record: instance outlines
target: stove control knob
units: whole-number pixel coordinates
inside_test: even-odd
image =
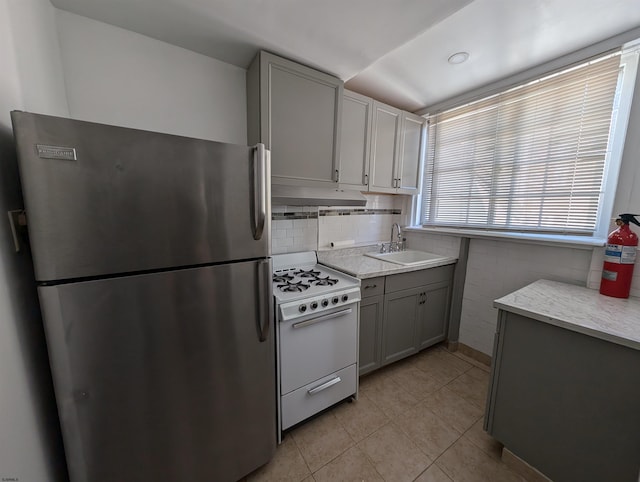
[[[318,307],[318,303],[315,301],[310,304],[310,308],[313,310],[317,308]]]
[[[341,297],[342,302],[346,302],[348,299],[349,298],[347,294],[342,295],[342,299]]]
[[[321,302],[322,307],[327,307],[329,302],[328,299],[323,299]]]
[[[307,307],[305,304],[301,304],[298,309],[299,309],[299,312],[304,313],[306,311]]]
[[[337,297],[333,297],[332,300],[332,304],[337,304],[339,300],[340,299],[336,296]]]

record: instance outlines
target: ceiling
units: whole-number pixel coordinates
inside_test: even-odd
[[[245,68],[259,49],[265,49],[336,75],[345,81],[348,88],[408,110],[414,111],[514,74],[640,26],[640,0],[396,0],[392,1],[346,0],[50,0],[55,7],[139,33]],[[460,50],[471,54],[467,62],[457,65],[447,64],[448,56]]]

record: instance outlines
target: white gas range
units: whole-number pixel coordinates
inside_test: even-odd
[[[358,381],[357,370],[360,280],[330,268],[318,264],[315,251],[277,255],[273,255],[273,290],[276,308],[279,379],[279,435],[285,430],[326,408],[346,398],[357,396]]]

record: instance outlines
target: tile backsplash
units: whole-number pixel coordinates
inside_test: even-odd
[[[388,241],[393,223],[402,223],[402,213],[405,202],[404,196],[377,194],[364,194],[367,200],[365,207],[340,206],[323,206],[319,207],[309,206],[272,206],[272,252],[276,254],[302,251],[330,249],[332,242],[360,244]]]
[[[284,206],[274,206],[272,209],[272,250],[273,254],[317,250],[318,236],[318,207]]]

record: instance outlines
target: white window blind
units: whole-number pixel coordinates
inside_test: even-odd
[[[571,234],[591,234],[595,231],[608,151],[608,143],[620,70],[620,55],[613,54],[481,100],[432,116],[429,120],[429,134],[423,186],[422,224],[427,225],[465,227],[517,231],[556,232]]]

